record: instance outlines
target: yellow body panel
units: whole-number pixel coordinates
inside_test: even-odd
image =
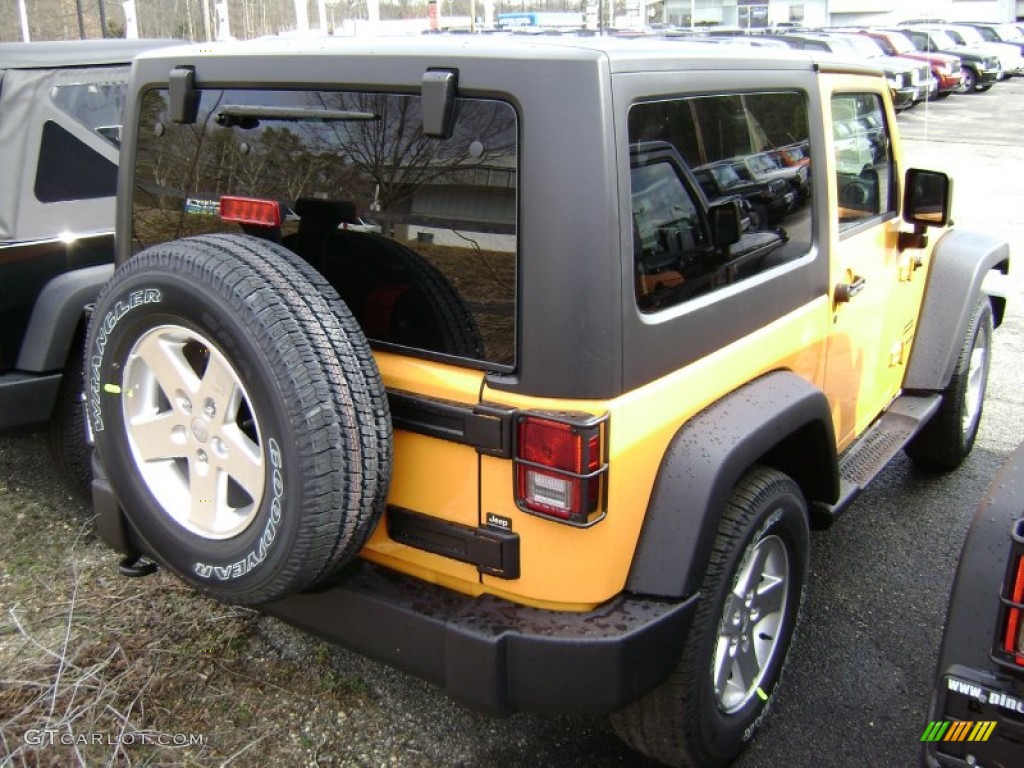
[[[484,577],[484,584],[521,602],[546,601],[564,602],[563,608],[588,608],[619,593],[624,585],[658,469],[672,437],[689,418],[733,389],[766,372],[786,368],[819,385],[822,377],[829,306],[825,296],[738,342],[657,381],[609,401],[550,401],[485,390],[485,400],[525,409],[567,409],[610,414],[608,434],[608,510],[606,518],[587,529],[577,529],[519,511],[512,497],[512,463],[485,457],[481,473],[483,511],[508,517],[521,539],[522,577],[513,581]]]
[[[478,455],[472,447],[396,429],[394,437],[394,457],[392,481],[388,498],[389,504],[472,527],[478,526]],[[414,393],[434,398],[472,405],[478,402],[484,373],[479,371],[386,353],[378,353],[376,357],[385,385],[389,390]],[[462,591],[471,591],[479,581],[475,566],[398,543],[386,536],[386,516],[374,532],[362,554],[365,558],[433,582],[442,583]]]

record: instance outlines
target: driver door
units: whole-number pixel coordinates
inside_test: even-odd
[[[912,341],[926,270],[917,270],[897,247],[900,226],[899,207],[901,184],[896,146],[892,139],[893,113],[879,86],[878,92],[840,89],[845,78],[837,77],[837,86],[826,101],[830,106],[833,145],[829,194],[832,199],[832,313],[826,364],[826,385],[840,450],[848,446],[899,393]]]

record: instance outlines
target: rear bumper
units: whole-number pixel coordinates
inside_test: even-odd
[[[622,594],[586,614],[528,608],[492,596],[470,597],[360,560],[331,588],[318,592],[301,594],[261,607],[265,612],[310,633],[423,678],[445,689],[453,698],[473,708],[501,716],[524,710],[607,715],[654,688],[676,668],[698,603],[697,594],[681,601]],[[99,460],[94,458],[93,500],[99,534],[106,543],[124,554],[136,555],[124,518]]]
[[[263,607],[266,612],[303,630],[426,679],[445,689],[453,698],[473,708],[499,715],[525,710],[601,714],[613,712],[656,686],[675,669],[698,600],[695,596],[682,602],[622,595],[588,613],[565,613],[524,607],[490,596],[472,598],[365,563],[359,563],[341,584],[327,591],[297,595]]]

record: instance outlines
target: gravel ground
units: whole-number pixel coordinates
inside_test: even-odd
[[[118,577],[115,558],[95,538],[89,512],[52,476],[42,433],[0,436],[0,766],[140,765],[531,766],[653,766],[621,746],[602,719],[530,715],[497,720],[466,711],[431,686],[357,655],[334,649],[268,618],[196,597],[165,574],[135,581]],[[1015,375],[1024,344],[1020,282],[1015,278],[1006,286],[1014,299],[1006,324],[996,335],[995,359],[986,413],[976,450],[959,471],[938,477],[924,475],[899,458],[832,529],[814,535],[811,580],[803,620],[782,691],[766,729],[738,766],[906,766],[916,762],[949,586],[970,515],[1000,463],[1024,437],[1024,396]],[[1020,190],[1024,156],[1015,133],[1022,123],[1024,83],[1010,82],[982,95],[949,99],[899,118],[908,155],[916,165],[952,170],[957,178],[958,225],[1003,233],[1024,254],[1024,192]]]

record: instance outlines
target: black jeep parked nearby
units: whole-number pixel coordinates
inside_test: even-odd
[[[131,61],[135,54],[173,41],[88,41],[0,44],[0,279],[0,429],[31,425],[53,418],[54,447],[65,475],[83,490],[88,487],[89,474],[81,410],[81,354],[86,308],[112,273],[114,218],[121,116]]]

